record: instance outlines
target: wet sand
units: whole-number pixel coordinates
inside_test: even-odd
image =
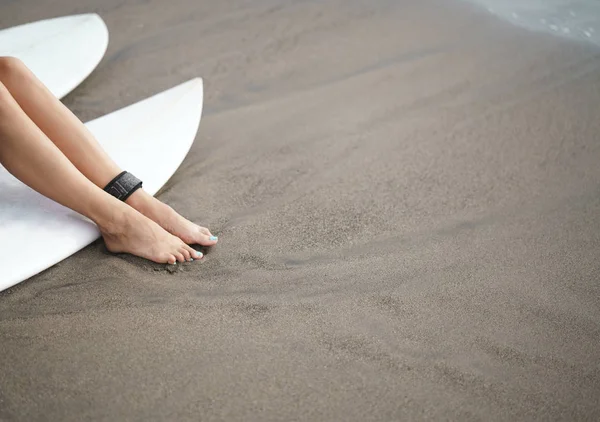
[[[211,228],[221,240],[200,262],[185,264],[176,272],[130,256],[112,256],[99,241],[30,280],[0,294],[0,421],[76,420],[329,421],[464,420],[599,420],[600,376],[600,49],[513,27],[470,5],[449,1],[196,1],[81,2],[19,0],[0,3],[0,26],[10,26],[51,16],[96,11],[106,20],[111,36],[107,55],[91,77],[63,101],[85,121],[199,75],[205,79],[205,114],[192,152],[158,197],[186,216]],[[24,266],[29,253],[44,254],[43,250],[23,251]]]

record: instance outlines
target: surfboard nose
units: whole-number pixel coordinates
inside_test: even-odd
[[[42,20],[0,30],[0,55],[7,55],[14,56],[22,60],[31,71],[44,83],[55,96],[62,98],[70,92],[89,76],[103,58],[108,46],[109,32],[104,20],[96,13],[86,13]]]

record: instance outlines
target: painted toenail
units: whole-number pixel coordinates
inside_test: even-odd
[[[201,252],[197,251],[195,251],[195,254],[197,258],[201,258],[203,255]]]
[[[216,236],[210,236],[209,240],[214,241],[218,240],[218,237]]]

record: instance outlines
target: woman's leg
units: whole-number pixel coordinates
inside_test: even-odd
[[[190,256],[196,257],[195,251],[178,238],[170,234],[155,223],[132,208],[105,192],[81,174],[76,168],[32,121],[21,108],[4,85],[0,82],[0,162],[10,173],[35,190],[47,197],[88,217],[98,225],[105,240],[108,249],[114,252],[128,252],[158,262],[171,262],[189,260]]]
[[[61,103],[21,61],[12,57],[0,57],[0,79],[22,109],[41,130],[62,152],[81,173],[97,186],[102,188],[122,171],[113,160],[109,157],[83,123]],[[157,223],[172,234],[189,244],[213,245],[218,241],[207,229],[192,223],[181,216],[172,209],[144,191],[140,188],[125,202]]]

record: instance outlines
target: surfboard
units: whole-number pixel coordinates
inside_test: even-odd
[[[191,147],[196,136],[201,118],[203,102],[203,84],[201,78],[195,78],[139,102],[86,123],[88,127],[109,154],[121,168],[131,172],[143,181],[145,190],[153,195],[163,186],[179,167]],[[100,237],[98,227],[85,217],[39,194],[22,183],[0,166],[0,291],[19,283],[63,260]],[[39,251],[32,254],[26,251]]]
[[[0,56],[13,56],[21,59],[44,84],[59,98],[64,97],[88,77],[97,66],[105,54],[108,43],[108,30],[103,20],[96,14],[80,14],[49,19],[38,21],[0,30]]]

